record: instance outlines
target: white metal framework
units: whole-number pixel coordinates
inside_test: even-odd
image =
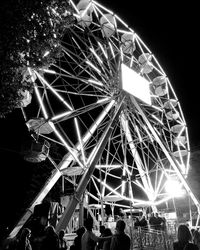
[[[77,6],[70,0],[77,22],[68,26],[61,42],[62,51],[53,63],[44,68],[26,68],[34,84],[34,92],[31,103],[23,109],[27,125],[31,132],[37,133],[37,138],[46,140],[57,144],[62,155],[62,159],[52,161],[56,168],[49,180],[33,202],[32,206],[19,223],[13,232],[14,235],[30,215],[34,206],[41,201],[60,177],[64,175],[67,182],[74,185],[76,191],[74,196],[59,222],[58,229],[65,227],[82,195],[86,191],[92,198],[94,203],[113,204],[125,207],[139,207],[150,206],[154,209],[160,204],[172,198],[171,194],[166,192],[165,185],[167,180],[177,180],[189,193],[195,204],[199,209],[199,202],[192,193],[186,181],[189,165],[190,149],[186,123],[177,97],[167,76],[153,54],[137,34],[114,13],[95,1],[80,1]],[[89,182],[91,188],[87,188]],[[47,50],[44,55],[48,54]]]

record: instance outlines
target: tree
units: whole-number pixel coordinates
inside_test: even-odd
[[[75,22],[72,9],[67,1],[51,0],[40,1],[38,0],[33,1],[23,0],[14,1],[10,0],[10,1],[2,3],[0,11],[0,29],[1,29],[0,44],[0,117],[5,117],[5,115],[13,111],[16,107],[20,107],[22,104],[23,94],[25,90],[32,92],[34,83],[34,81],[31,77],[30,69],[38,69],[44,67],[48,68],[54,61],[61,51],[61,39],[66,28],[67,28]]]

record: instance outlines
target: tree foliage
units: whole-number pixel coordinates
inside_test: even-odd
[[[19,106],[23,96],[19,90],[27,90],[32,91],[33,87],[33,81],[28,77],[23,77],[28,67],[33,68],[49,67],[54,60],[61,52],[61,48],[60,41],[66,28],[67,28],[75,22],[72,9],[67,1],[51,0],[40,1],[38,0],[34,1],[22,0],[14,1],[11,0],[7,2],[2,2],[0,13],[0,26],[1,30],[0,43],[0,117],[5,117],[5,115],[13,111],[17,107]]]

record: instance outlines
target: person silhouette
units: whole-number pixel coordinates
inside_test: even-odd
[[[157,224],[156,218],[154,213],[152,212],[150,217],[149,220],[150,229],[151,229],[155,230],[156,228],[156,222]]]
[[[178,228],[177,237],[177,241],[173,242],[173,250],[198,250],[198,246],[193,243],[192,242],[192,235],[187,225],[183,224],[180,224]]]
[[[112,237],[111,241],[110,250],[130,250],[130,237],[129,235],[125,233],[125,229],[126,225],[124,221],[122,220],[118,220],[116,223],[116,232]]]
[[[79,250],[81,250],[81,243],[82,235],[83,235],[85,231],[85,227],[81,227],[77,229],[76,233],[77,235],[74,239],[74,243],[73,246],[74,244],[74,249]],[[73,250],[73,247],[72,248]]]
[[[134,228],[137,229],[138,229],[139,225],[140,227],[140,222],[138,217],[136,217],[134,223]]]
[[[104,240],[108,240],[113,236],[103,237],[99,237],[95,235],[92,231],[93,225],[93,219],[91,218],[87,218],[85,222],[85,226],[86,230],[82,237],[81,242],[81,249],[84,250],[95,250],[97,242],[104,241]]]
[[[145,216],[143,215],[141,219],[140,220],[140,227],[144,229],[147,229],[148,224]]]
[[[41,247],[40,250],[58,250],[59,248],[59,238],[56,232],[55,233],[55,228],[51,225],[50,225],[46,227],[45,231],[45,235],[41,243]]]
[[[31,234],[31,230],[28,228],[23,228],[20,235],[17,243],[16,250],[32,250],[32,247],[29,239],[30,239]]]
[[[111,239],[107,240],[103,242],[102,250],[110,250]],[[104,232],[103,237],[110,236],[112,236],[112,232],[110,228],[105,228]]]
[[[100,233],[100,237],[103,237],[104,236],[105,226],[103,225],[101,225],[99,229]],[[98,242],[97,246],[97,250],[101,250],[103,247],[103,241],[99,241],[101,242]]]
[[[200,250],[200,234],[198,230],[197,229],[195,230],[194,228],[193,237],[193,243],[197,245]]]
[[[67,244],[64,238],[65,232],[63,229],[61,229],[58,234],[59,242],[59,250],[67,250]]]

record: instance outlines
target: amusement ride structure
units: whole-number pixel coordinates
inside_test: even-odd
[[[69,17],[63,37],[59,44],[60,52],[49,64],[40,68],[28,67],[22,72],[25,79],[33,84],[34,92],[23,91],[24,99],[21,106],[26,124],[35,141],[30,154],[26,154],[26,160],[33,162],[38,162],[49,159],[55,168],[50,177],[11,233],[12,236],[16,235],[20,229],[29,218],[33,212],[35,205],[40,204],[58,180],[64,178],[65,185],[72,185],[74,189],[73,195],[67,199],[65,208],[56,226],[56,230],[65,229],[72,217],[77,207],[88,206],[87,199],[92,199],[93,204],[104,206],[131,208],[151,207],[153,211],[157,211],[157,206],[172,199],[173,195],[166,191],[167,184],[175,182],[187,192],[199,212],[199,203],[187,182],[190,157],[190,148],[187,127],[178,99],[168,78],[154,55],[135,31],[130,28],[122,19],[96,1],[82,0],[77,4],[69,0],[69,8],[64,12],[65,17]],[[62,157],[59,159],[55,159],[48,153],[52,143],[56,144]],[[53,14],[59,16],[58,10],[51,7],[49,11]],[[43,57],[47,57],[49,53],[48,48],[44,53]]]

